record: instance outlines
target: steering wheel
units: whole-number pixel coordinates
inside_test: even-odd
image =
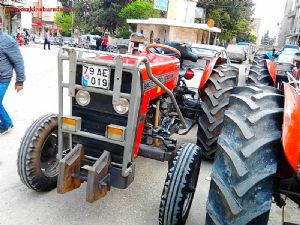
[[[179,58],[181,57],[181,55],[180,51],[179,51],[176,49],[170,46],[162,44],[148,44],[145,49],[147,53],[151,53],[151,51],[149,49],[153,48],[158,54],[163,54],[156,48],[160,48],[165,49],[175,54],[176,57]]]

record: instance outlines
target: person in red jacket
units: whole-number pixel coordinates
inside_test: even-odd
[[[107,51],[108,39],[107,35],[106,37],[105,35],[102,41],[102,51]]]
[[[24,40],[22,36],[18,33],[16,37],[16,39],[18,43],[20,46],[23,45],[24,45]]]

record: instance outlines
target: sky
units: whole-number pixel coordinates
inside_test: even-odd
[[[277,23],[281,23],[281,21],[283,17],[286,1],[287,0],[253,0],[254,4],[255,2],[255,7],[254,18],[260,18],[263,20],[261,21],[260,36],[261,36],[268,30],[269,30],[270,36],[275,36],[277,32]]]

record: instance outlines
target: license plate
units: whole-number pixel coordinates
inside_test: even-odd
[[[277,75],[285,75],[286,71],[277,71]]]
[[[82,84],[83,86],[87,86],[105,89],[109,89],[110,73],[110,68],[106,66],[85,65],[84,65],[83,64],[82,75]]]

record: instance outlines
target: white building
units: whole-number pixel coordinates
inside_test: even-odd
[[[259,45],[261,41],[261,37],[259,36],[261,27],[261,19],[259,18],[254,18],[252,23],[250,25],[250,32],[251,34],[256,36],[257,37],[256,44]]]
[[[172,41],[185,42],[198,43],[202,43],[207,44],[210,34],[214,33],[214,35],[210,35],[216,40],[217,34],[221,32],[221,29],[214,27],[210,27],[206,24],[195,23],[197,0],[169,0],[168,6],[167,19],[159,18],[151,18],[146,20],[132,19],[128,19],[127,23],[137,25],[137,32],[143,33],[145,37],[146,41],[151,43],[158,39],[162,42]]]

